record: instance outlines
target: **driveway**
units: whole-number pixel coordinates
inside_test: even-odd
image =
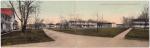
[[[129,29],[121,33],[115,37],[113,38],[102,37],[88,36],[76,35],[60,32],[54,31],[52,30],[44,29],[45,33],[50,37],[54,39],[56,41],[48,42],[38,43],[24,44],[16,45],[6,46],[9,47],[33,47],[31,48],[36,47],[45,47],[50,48],[48,47],[53,48],[53,47],[56,48],[91,48],[89,47],[93,48],[106,47],[112,47],[110,48],[115,47],[113,48],[118,47],[144,47],[148,48],[149,44],[148,43],[150,42],[146,41],[134,40],[128,40],[123,38],[125,37],[117,37],[119,36],[123,36],[128,32],[129,32],[130,29],[131,31],[130,27]],[[115,39],[118,38],[120,39]]]

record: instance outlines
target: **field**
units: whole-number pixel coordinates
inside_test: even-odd
[[[127,29],[123,28],[119,29],[121,28],[100,28],[102,29],[98,28],[100,29],[52,29],[56,31],[63,32],[73,34],[81,35],[94,36],[107,37],[113,37],[117,35]]]
[[[132,29],[126,36],[125,38],[127,39],[131,39],[144,40],[148,40],[149,38],[149,30],[141,29]]]

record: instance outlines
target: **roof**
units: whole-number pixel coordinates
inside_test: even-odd
[[[82,23],[93,23],[104,24],[115,24],[110,22],[104,21],[106,22],[102,22],[98,21],[100,22],[94,21],[68,21],[71,23],[79,22]]]
[[[68,21],[71,23],[80,22],[81,23],[85,23],[87,21]]]
[[[114,23],[108,22],[98,22],[98,24],[112,24]]]
[[[56,23],[56,25],[61,25],[61,23]]]
[[[6,14],[4,15],[10,16],[14,14],[14,10],[11,8],[1,8],[1,14]]]
[[[51,23],[50,23],[47,25],[55,25]]]

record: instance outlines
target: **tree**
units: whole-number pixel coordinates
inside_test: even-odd
[[[17,17],[20,21],[21,23],[21,31],[24,32],[26,31],[26,27],[28,22],[29,16],[33,14],[35,12],[35,8],[39,8],[33,3],[37,3],[36,2],[28,0],[29,1],[20,1],[20,0],[16,2],[10,1],[9,2],[11,6],[14,10]],[[20,14],[20,18],[19,16]],[[17,11],[19,12],[16,12]]]
[[[97,32],[99,32],[98,28],[99,28],[98,22],[100,21],[98,20],[99,18],[98,10],[96,15],[97,17]]]
[[[39,11],[40,13],[39,8],[34,8],[35,12],[33,13],[35,13],[34,18],[35,22],[34,20],[34,27],[35,29],[39,29],[39,28],[40,27],[36,24],[41,23],[43,22],[43,19],[40,19],[39,16]],[[37,28],[35,27],[39,27]]]
[[[125,28],[132,27],[132,22],[134,18],[132,16],[130,17],[123,17],[123,24]]]
[[[144,21],[144,29],[148,28],[146,27],[149,23],[149,16],[148,18],[149,10],[148,12],[149,8],[147,7],[145,7],[143,12],[142,13],[138,18],[139,19],[145,20]]]
[[[44,19],[43,21],[43,19],[38,19],[40,18],[36,19],[36,21],[34,25],[35,27],[35,29],[41,29],[41,26],[43,28],[45,24],[43,24]]]
[[[148,17],[149,11],[148,13],[149,8],[147,6],[146,8],[145,6],[144,11],[142,11],[141,15],[137,18],[139,19],[148,19]]]
[[[143,10],[145,11],[141,11],[143,12],[139,15],[139,17],[135,19],[132,17],[123,17],[123,22],[124,26],[128,27],[132,27],[133,26],[133,22],[136,20],[140,20],[144,22],[144,27],[145,29],[148,24],[149,19],[148,14],[148,7],[147,7]]]

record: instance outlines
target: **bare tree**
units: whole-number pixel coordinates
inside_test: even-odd
[[[98,31],[99,25],[99,19],[98,21],[99,17],[98,11],[96,15],[97,17],[97,32],[100,32]]]
[[[132,16],[130,17],[123,17],[123,24],[125,28],[132,27],[133,26],[132,22],[134,18]]]
[[[148,14],[148,8],[146,7],[143,12],[139,15],[139,17],[135,19],[132,17],[123,17],[123,23],[125,27],[132,27],[133,26],[133,22],[136,20],[140,20],[144,22],[144,29],[148,28],[146,27],[148,24],[149,19]]]
[[[14,10],[17,17],[20,21],[21,23],[21,31],[24,32],[26,31],[26,27],[28,22],[29,16],[33,14],[35,12],[35,8],[38,8],[36,7],[38,6],[34,5],[34,1],[29,1],[31,0],[25,1],[19,1],[21,0],[18,1],[14,3],[13,1],[9,1],[9,2],[11,6]],[[17,9],[19,12],[16,12]],[[20,18],[19,16],[20,14]],[[16,4],[15,5],[15,3],[16,3]],[[16,6],[17,6],[17,7],[16,8]],[[18,16],[18,14],[19,14],[19,15]]]
[[[34,18],[35,21],[34,21],[34,28],[36,29],[36,25],[37,25],[37,23],[40,23],[41,22],[42,23],[44,21],[40,20],[40,18],[39,18],[39,13],[40,11],[39,11],[39,8],[34,8],[35,11],[34,13],[35,13]],[[37,27],[39,27],[37,26]],[[42,22],[41,21],[42,21]]]
[[[144,29],[148,28],[146,27],[149,23],[149,16],[148,18],[149,10],[148,12],[149,8],[147,7],[145,7],[143,12],[142,13],[138,18],[139,19],[145,20],[144,21]]]
[[[38,19],[40,18],[36,19],[36,23],[33,25],[35,25],[35,29],[40,29],[44,27],[43,21],[45,20],[41,19]]]

